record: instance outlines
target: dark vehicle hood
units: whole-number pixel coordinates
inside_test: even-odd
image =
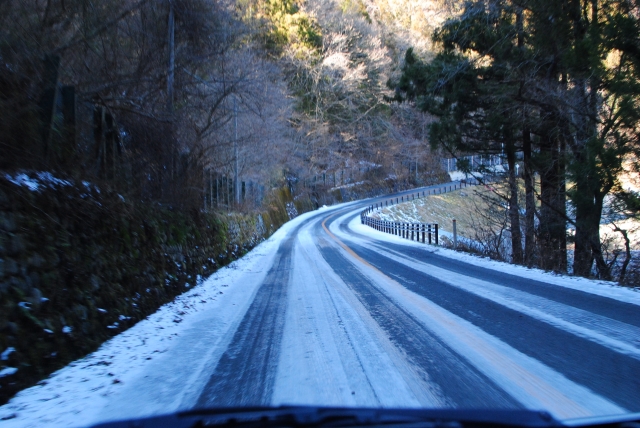
[[[391,427],[395,426],[412,427],[552,427],[626,427],[636,426],[640,421],[640,414],[631,414],[563,421],[556,420],[545,411],[468,409],[402,409],[350,408],[299,406],[283,406],[281,407],[251,407],[198,409],[160,416],[121,421],[107,422],[94,426],[99,428],[150,427],[175,427],[180,428],[210,426],[243,428],[274,427],[370,427],[377,426]]]

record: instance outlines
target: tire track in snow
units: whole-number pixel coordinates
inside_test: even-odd
[[[282,344],[281,357],[274,389],[273,404],[360,406],[373,407],[418,407],[439,408],[446,404],[439,398],[443,396],[432,383],[425,380],[388,339],[388,334],[379,327],[351,290],[326,262],[319,251],[318,245],[330,245],[324,238],[305,230],[298,235],[293,259],[292,278],[289,290],[289,303]]]
[[[273,264],[227,349],[221,358],[199,397],[195,407],[202,408],[216,406],[257,406],[270,404],[277,367],[286,309],[293,243],[300,224],[279,247]]]
[[[439,338],[426,328],[410,314],[371,284],[370,280],[367,278],[334,248],[319,247],[323,257],[350,287],[383,330],[387,332],[390,341],[400,348],[407,358],[423,375],[426,381],[435,383],[444,396],[442,400],[447,406],[473,408],[522,408],[522,405],[498,387],[487,377],[452,350]]]
[[[456,273],[409,257],[404,254],[388,249],[383,255],[389,259],[429,276],[471,293],[487,299],[572,333],[619,352],[640,360],[640,328],[635,326],[593,313],[510,287]],[[610,302],[604,300],[603,305]]]
[[[350,222],[360,214],[354,214],[347,218],[340,217],[338,227],[341,233],[347,235],[350,239],[357,238],[363,245],[374,247],[380,252],[394,251],[408,257],[419,260],[423,263],[435,266],[459,274],[511,288],[585,311],[640,328],[640,317],[638,317],[638,306],[633,304],[586,292],[526,278],[471,264],[440,255],[426,246],[419,248],[409,245],[401,245],[387,241],[383,244],[369,236],[363,235],[350,228]]]
[[[299,234],[293,259],[292,280],[289,289],[289,299],[277,378],[273,399],[275,404],[356,406],[359,399],[370,405],[379,403],[374,390],[363,373],[363,366],[343,330],[344,325],[334,301],[328,293],[325,274],[317,264],[317,258],[310,256],[303,241]]]
[[[601,396],[607,397],[619,405],[633,411],[640,410],[637,398],[640,394],[640,382],[636,376],[640,371],[640,361],[578,336],[481,296],[451,285],[431,275],[401,264],[383,254],[353,244],[352,249],[375,267],[393,277],[407,289],[425,298],[453,314],[473,324],[521,352],[534,358],[580,385],[584,385]]]

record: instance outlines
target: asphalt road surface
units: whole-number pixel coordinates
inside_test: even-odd
[[[443,255],[439,247],[407,242],[383,240],[359,224],[359,212],[366,203],[354,203],[345,207],[321,211],[305,220],[283,239],[258,289],[196,401],[193,407],[295,404],[315,404],[351,406],[489,408],[520,408],[545,409],[561,419],[640,411],[640,313],[637,305],[468,263]]]

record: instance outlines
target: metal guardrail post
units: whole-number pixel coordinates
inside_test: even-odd
[[[367,225],[378,231],[395,235],[410,240],[420,242],[420,234],[422,231],[422,243],[427,243],[431,244],[435,239],[435,245],[439,244],[438,224],[394,222],[369,217],[368,215],[379,209],[390,206],[394,204],[393,198],[382,202],[377,202],[369,206],[362,211],[360,215],[361,219],[361,224]],[[447,192],[447,186],[434,189],[422,190],[422,196],[440,194]],[[404,202],[404,196],[407,196],[407,202],[420,197],[420,192],[410,194],[397,197],[395,203]],[[460,188],[464,185],[467,186],[467,183],[461,183]],[[448,190],[451,192],[452,186],[450,185]],[[453,185],[453,189],[457,189],[457,185]],[[454,247],[457,241],[454,237]]]
[[[457,223],[455,219],[453,219],[453,245],[455,251],[457,248]]]

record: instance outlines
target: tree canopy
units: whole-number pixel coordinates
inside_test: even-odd
[[[567,225],[575,230],[574,274],[589,276],[595,259],[598,276],[609,279],[612,274],[602,254],[599,227],[605,205],[615,197],[630,216],[637,212],[637,194],[621,186],[619,178],[625,169],[638,170],[639,141],[638,116],[640,112],[638,70],[640,11],[638,2],[618,0],[485,0],[466,2],[461,15],[447,21],[431,37],[441,50],[430,62],[423,61],[408,49],[400,78],[389,83],[396,91],[396,101],[411,100],[421,109],[440,118],[429,127],[431,142],[454,153],[470,152],[491,153],[504,150],[509,167],[511,225],[513,261],[560,271],[567,269],[566,234]],[[521,244],[516,181],[514,167],[522,152],[526,195],[524,253]],[[534,174],[539,175],[539,190],[534,184]]]

